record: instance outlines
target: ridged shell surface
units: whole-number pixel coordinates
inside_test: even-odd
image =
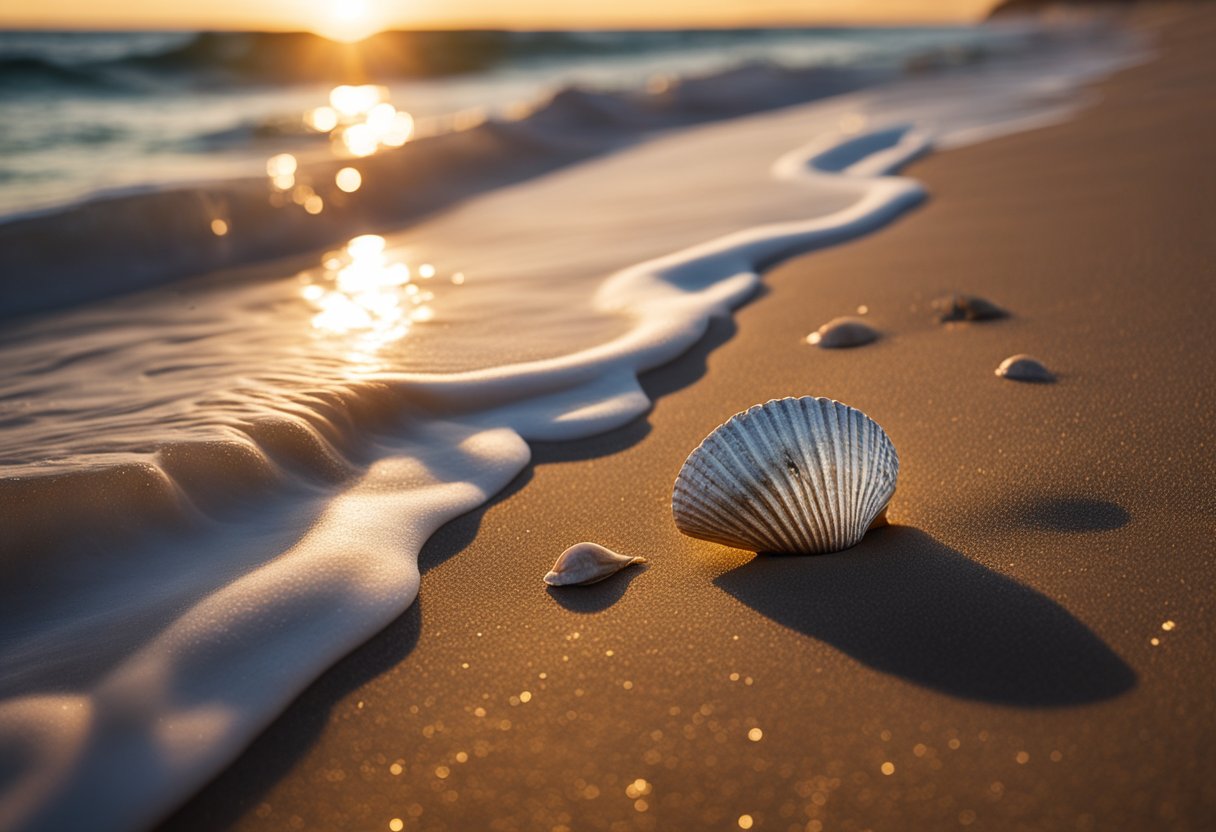
[[[671,506],[677,528],[686,535],[752,551],[813,554],[839,551],[857,544],[886,507],[895,490],[899,463],[893,444],[880,426],[862,412],[832,399],[808,397],[772,400],[737,414],[713,431],[688,457],[676,479]]]

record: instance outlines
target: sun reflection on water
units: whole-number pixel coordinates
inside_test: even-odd
[[[344,117],[353,117],[365,114],[387,97],[387,92],[384,87],[373,85],[340,85],[332,89],[329,96],[330,105]]]
[[[387,88],[376,85],[339,85],[330,92],[329,105],[315,108],[307,113],[304,118],[306,124],[318,132],[329,134],[344,155],[362,157],[371,155],[383,147],[401,147],[412,137],[414,132],[414,120],[408,112],[399,110],[390,102]]]
[[[357,360],[370,360],[378,350],[404,338],[415,324],[434,320],[433,292],[421,288],[414,280],[417,275],[406,262],[390,257],[383,236],[369,234],[354,237],[339,251],[325,254],[320,271],[301,274],[300,296],[315,310],[310,323],[318,334],[345,337],[356,351],[351,357]],[[432,274],[435,268],[424,263]]]
[[[298,162],[292,154],[282,153],[269,158],[266,167],[267,174],[275,188],[282,191],[290,190],[295,184],[295,177],[298,167]]]
[[[415,121],[409,113],[398,109],[390,102],[387,88],[376,85],[339,85],[330,91],[329,104],[311,109],[303,114],[303,123],[311,130],[327,136],[334,156],[347,159],[371,156],[382,149],[402,147],[414,136]],[[271,204],[281,208],[293,202],[312,215],[320,214],[338,196],[337,205],[342,205],[342,195],[358,192],[365,183],[364,174],[355,167],[346,167],[320,176],[315,160],[304,166],[292,153],[278,153],[268,158],[266,165]]]
[[[335,177],[335,183],[339,189],[345,193],[352,193],[358,190],[362,184],[362,176],[358,169],[351,167],[344,167],[338,171]]]

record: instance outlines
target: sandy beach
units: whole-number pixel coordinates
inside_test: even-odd
[[[929,201],[882,232],[775,267],[760,294],[730,320],[719,318],[692,352],[641,378],[654,409],[624,427],[586,440],[533,445],[533,464],[490,503],[446,525],[422,549],[420,598],[402,617],[315,682],[234,764],[165,823],[161,829],[622,830],[1210,829],[1216,821],[1212,531],[1216,531],[1211,435],[1215,410],[1211,280],[1216,256],[1213,96],[1216,13],[1205,7],[1139,11],[1133,21],[1154,39],[1157,57],[1094,87],[1095,104],[1069,122],[930,156],[904,170],[929,189]],[[689,451],[726,417],[755,403],[793,394],[833,397],[863,410],[883,425],[899,450],[902,472],[887,527],[848,552],[818,557],[759,556],[680,536],[670,518],[671,483]],[[540,579],[563,548],[586,539],[650,561],[591,588],[545,589]],[[883,337],[858,350],[820,350],[802,340],[824,321],[860,310]],[[940,325],[930,303],[952,290],[980,295],[1010,310],[1006,320]],[[1053,385],[1016,384],[995,377],[996,365],[1014,353],[1031,353],[1059,376]]]

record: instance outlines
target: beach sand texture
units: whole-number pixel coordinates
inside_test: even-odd
[[[1157,59],[1097,86],[1101,101],[1071,122],[929,157],[907,171],[930,189],[930,201],[886,231],[776,268],[761,295],[679,360],[642,378],[653,412],[613,432],[577,442],[535,445],[534,463],[489,504],[447,525],[423,549],[420,599],[393,625],[321,677],[237,762],[168,821],[163,829],[671,830],[676,829],[1211,829],[1216,822],[1212,531],[1216,531],[1211,436],[1216,408],[1211,286],[1216,260],[1216,180],[1213,175],[1216,9],[1140,13],[1161,50]],[[900,452],[901,476],[886,528],[848,552],[812,558],[758,556],[679,536],[669,514],[671,483],[689,451],[716,425],[748,405],[789,394],[830,396],[865,411],[885,428]],[[559,552],[583,539],[650,560],[591,588],[547,589],[540,580]],[[802,341],[823,322],[863,306],[884,337],[857,350],[819,350]],[[980,294],[1012,312],[1007,320],[939,325],[929,304],[949,290]],[[993,375],[1003,358],[1031,352],[1059,377],[1053,385],[1014,384]]]

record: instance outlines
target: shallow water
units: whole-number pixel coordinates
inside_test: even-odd
[[[417,552],[435,529],[501,490],[529,462],[528,440],[570,439],[618,427],[647,411],[636,375],[679,356],[700,338],[712,316],[725,315],[757,290],[761,270],[791,255],[856,237],[890,221],[925,197],[917,183],[890,174],[921,153],[1066,118],[1081,102],[1079,86],[1134,58],[1124,43],[1087,41],[1015,61],[945,74],[615,145],[606,155],[462,202],[400,232],[355,237],[344,246],[227,271],[7,325],[0,339],[0,499],[7,527],[0,548],[0,696],[0,738],[13,765],[0,789],[0,827],[123,829],[150,823],[225,764],[307,683],[411,604],[418,589]]]

